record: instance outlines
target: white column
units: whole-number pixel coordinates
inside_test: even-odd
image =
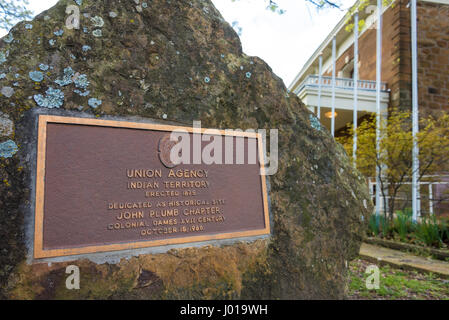
[[[321,100],[322,82],[322,54],[320,51],[319,60],[319,64],[318,87],[318,100],[317,113],[317,117],[321,122]]]
[[[417,52],[417,23],[416,0],[411,0],[411,43],[412,65],[412,122],[413,130],[412,128],[413,138],[412,165],[412,200],[413,220],[415,223],[420,215],[420,195],[418,179],[419,175],[419,147],[416,139],[419,131],[419,122],[418,97]]]
[[[354,129],[353,144],[353,157],[354,167],[356,167],[357,137],[357,131],[358,123],[357,125],[358,115],[358,58],[358,26],[359,22],[358,11],[356,10],[354,17],[354,70],[353,74],[354,88],[354,99],[353,122]]]
[[[433,187],[432,183],[429,183],[429,211],[430,215],[434,215],[433,200],[433,192],[432,187]]]
[[[333,65],[332,72],[332,91],[331,110],[332,114],[331,121],[331,130],[332,136],[335,136],[335,92],[336,72],[336,36],[334,36],[332,42],[332,61]]]
[[[380,98],[381,100],[381,77],[382,55],[382,0],[377,0],[377,30],[376,53],[376,149],[377,155],[379,155],[380,149],[380,133],[381,111]],[[381,209],[381,195],[380,172],[378,166],[376,166],[376,215],[380,215]]]

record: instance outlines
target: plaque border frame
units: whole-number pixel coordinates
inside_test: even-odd
[[[89,254],[148,248],[170,245],[219,240],[267,235],[271,233],[268,202],[266,175],[260,173],[262,190],[263,209],[263,213],[265,228],[243,231],[219,233],[215,234],[183,237],[170,239],[152,240],[133,241],[125,243],[110,244],[104,245],[94,245],[71,248],[54,249],[44,250],[43,245],[43,233],[45,186],[45,173],[47,137],[47,127],[48,123],[55,123],[120,128],[160,131],[172,131],[177,129],[181,129],[191,133],[199,133],[199,130],[191,127],[115,120],[98,119],[48,115],[38,115],[38,124],[37,154],[36,175],[36,186],[34,216],[34,250],[33,254],[35,259],[63,257],[75,255]],[[222,136],[237,136],[257,139],[259,154],[259,159],[264,159],[263,148],[263,140],[260,133],[227,131],[218,129],[213,129]],[[261,173],[265,173],[265,168],[264,163],[260,163]],[[205,128],[201,128],[202,135],[207,130],[212,130]]]

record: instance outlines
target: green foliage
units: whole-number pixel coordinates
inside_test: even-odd
[[[392,227],[390,224],[389,220],[384,216],[379,216],[379,223],[381,228],[381,232],[383,237],[387,237],[391,232],[392,231]]]
[[[357,2],[356,3],[356,4],[347,11],[345,18],[345,22],[346,26],[345,29],[347,32],[351,32],[354,28],[354,23],[352,20],[354,15],[356,11],[369,13],[371,12],[371,10],[368,6],[372,5],[377,6],[377,1],[367,0],[361,0]],[[394,6],[396,0],[383,0],[382,5],[383,7]],[[365,20],[360,18],[359,23],[359,31],[361,31],[365,25]],[[360,13],[359,16],[361,16]]]
[[[31,11],[27,9],[29,2],[28,0],[0,0],[0,29],[9,30],[13,25],[19,21],[27,19],[31,19],[32,15]]]
[[[409,233],[413,231],[412,212],[411,210],[404,210],[404,212],[400,211],[397,212],[396,217],[393,221],[394,226],[394,230],[399,236],[400,240],[405,242]]]
[[[285,13],[285,10],[281,9],[278,4],[273,1],[269,0],[268,3],[267,9],[271,10],[271,11],[282,15],[283,14]]]
[[[391,109],[387,118],[382,118],[379,125],[379,150],[376,149],[376,118],[373,114],[360,124],[357,129],[357,157],[356,165],[358,170],[367,177],[376,177],[376,168],[379,172],[380,189],[382,198],[390,197],[388,216],[391,221],[395,212],[397,195],[401,192],[408,192],[407,185],[413,174],[412,158],[413,142],[411,112],[397,109]],[[449,163],[446,158],[449,153],[449,114],[442,113],[436,117],[432,116],[421,116],[419,125],[420,129],[416,139],[419,149],[420,172],[418,172],[418,182],[426,175],[434,176],[441,172],[449,170]],[[354,129],[350,127],[347,135],[337,138],[338,142],[342,143],[349,156],[352,157]]]
[[[337,2],[332,1],[328,0],[304,0],[311,3],[319,9],[328,8],[340,8],[340,4]],[[269,10],[280,15],[284,14],[287,11],[280,7],[276,1],[270,0],[264,0],[267,5],[267,10]],[[233,2],[240,1],[238,0],[230,0]]]
[[[445,244],[443,242],[448,231],[447,226],[443,223],[438,222],[434,215],[430,218],[421,219],[420,223],[417,223],[415,233],[417,238],[426,245],[430,246],[441,247]]]
[[[340,4],[339,3],[327,0],[305,0],[313,4],[318,8],[320,9],[323,8],[340,8]]]
[[[368,224],[369,231],[370,235],[378,236],[380,232],[380,230],[377,216],[373,214],[373,215],[370,216]]]
[[[274,1],[270,0],[264,0],[267,4],[267,10],[269,10],[275,13],[277,13],[281,15],[285,13],[286,12],[284,9],[280,8],[278,4]],[[230,0],[233,2],[240,1],[238,0]],[[308,1],[310,0],[305,0]]]
[[[388,237],[392,232],[393,228],[389,221],[386,217],[381,215],[377,216],[376,215],[372,215],[370,216],[369,225],[369,231],[373,234],[371,235],[377,236],[381,235],[383,237]]]
[[[403,242],[409,242],[438,248],[445,247],[447,242],[449,245],[449,222],[444,220],[439,220],[434,216],[422,218],[415,224],[412,220],[412,213],[410,208],[403,211],[397,211],[392,221],[384,216],[371,215],[368,225],[368,235],[377,237],[398,239]]]

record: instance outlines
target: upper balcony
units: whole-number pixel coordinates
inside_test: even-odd
[[[335,123],[335,130],[337,131],[353,121],[354,99],[354,80],[350,78],[335,78],[335,110],[336,114]],[[357,81],[358,95],[357,101],[358,119],[366,114],[376,112],[376,97],[377,85],[376,81],[364,80]],[[319,75],[309,75],[294,91],[308,108],[316,112],[316,107],[318,106],[319,82]],[[332,115],[331,111],[332,101],[332,77],[321,76],[321,97],[320,102],[321,110],[321,123],[328,128],[330,128]],[[390,93],[386,83],[381,83],[381,102],[381,112],[384,113],[388,107]]]

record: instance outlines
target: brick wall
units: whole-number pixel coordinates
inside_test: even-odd
[[[437,113],[441,111],[449,112],[449,5],[436,4],[425,2],[418,2],[417,10],[418,18],[418,66],[419,106],[423,113]]]
[[[398,7],[387,9],[383,16],[382,49],[382,81],[387,83],[392,92],[391,98],[396,97],[397,101],[399,98],[399,82],[398,78],[400,72],[398,63],[399,59],[399,52],[398,48],[400,39],[399,34],[400,19]],[[359,38],[359,79],[364,80],[376,80],[376,39],[377,31],[374,24],[372,29],[366,30]],[[345,67],[348,61],[352,64],[354,51],[352,44],[336,61],[337,74]],[[331,75],[331,71],[325,75]]]
[[[418,19],[418,56],[419,101],[420,111],[423,114],[435,113],[442,110],[449,111],[449,5],[437,4],[422,1],[418,1],[417,7]],[[407,5],[409,0],[397,0],[394,6],[389,8],[383,16],[382,51],[382,81],[387,83],[390,93],[390,107],[399,107],[403,109],[411,109],[411,52],[410,29],[410,9]],[[365,80],[376,80],[376,29],[372,28],[363,33],[359,39],[359,78]],[[337,74],[344,68],[348,61],[353,60],[353,46],[350,46],[336,61]],[[330,71],[325,75],[331,75]]]

